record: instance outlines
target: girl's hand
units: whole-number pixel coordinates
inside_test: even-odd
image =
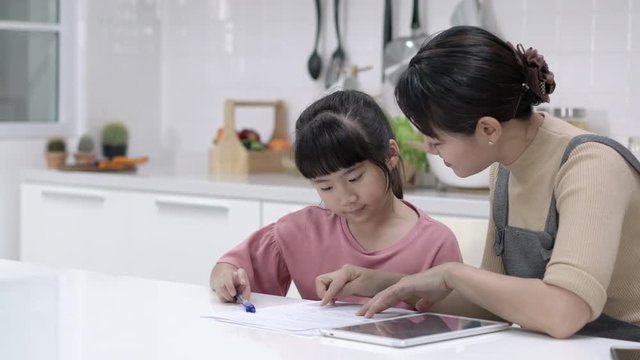
[[[240,292],[244,298],[248,300],[250,298],[251,292],[250,284],[248,276],[245,270],[226,263],[218,263],[213,269],[211,282],[212,288],[220,300],[224,302],[236,302],[235,296]]]
[[[403,276],[402,274],[390,273],[365,268],[352,265],[345,265],[336,271],[320,275],[316,278],[316,291],[319,298],[321,298],[321,305],[326,305],[330,303],[334,303],[336,298],[354,295],[357,296],[370,297],[399,280]]]
[[[415,306],[418,311],[426,311],[434,304],[446,297],[453,290],[447,284],[446,279],[447,275],[453,266],[459,265],[459,263],[447,263],[435,267],[421,273],[405,276],[396,283],[376,295],[357,312],[358,315],[363,315],[369,318],[378,313],[402,301],[405,301],[413,297],[419,298]]]

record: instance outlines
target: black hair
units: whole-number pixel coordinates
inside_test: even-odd
[[[466,26],[456,26],[439,33],[424,44],[419,51],[411,60],[407,69],[400,77],[395,90],[395,97],[401,110],[422,133],[435,138],[435,129],[454,133],[471,134],[475,132],[477,121],[484,116],[489,116],[503,122],[513,119],[527,120],[531,116],[533,106],[544,101],[531,90],[526,77],[526,70],[519,61],[513,47],[488,31],[476,27]]]
[[[373,98],[362,92],[350,90],[334,92],[316,101],[301,113],[296,123],[294,152],[296,167],[305,178],[312,179],[354,166],[359,162],[370,161],[384,172],[387,182],[387,191],[391,189],[395,196],[402,199],[403,195],[401,171],[401,159],[391,171],[387,165],[387,159],[389,155],[389,141],[395,138],[387,116]]]

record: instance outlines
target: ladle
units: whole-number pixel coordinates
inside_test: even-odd
[[[310,75],[314,80],[318,79],[322,69],[322,60],[317,51],[318,44],[321,24],[321,9],[320,0],[315,0],[316,14],[317,18],[317,22],[315,42],[314,48],[312,53],[308,60],[308,70]]]

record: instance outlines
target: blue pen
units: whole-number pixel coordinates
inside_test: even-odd
[[[247,312],[252,313],[256,313],[256,309],[254,305],[243,297],[241,294],[237,294],[236,297],[236,301],[242,305],[246,313]]]

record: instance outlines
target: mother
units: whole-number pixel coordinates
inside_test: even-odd
[[[607,138],[589,134],[545,113],[533,112],[533,106],[547,102],[555,87],[554,76],[537,50],[513,46],[488,32],[474,27],[454,27],[438,34],[422,47],[400,79],[395,95],[400,108],[426,137],[427,151],[438,155],[462,178],[491,167],[491,215],[481,269],[458,263],[448,263],[414,275],[403,276],[351,266],[318,277],[316,281],[318,294],[326,305],[336,296],[355,295],[374,297],[358,311],[360,315],[371,316],[400,301],[414,303],[417,309],[482,317],[497,317],[558,338],[567,338],[575,333],[640,341],[640,242],[640,164],[624,147]]]

